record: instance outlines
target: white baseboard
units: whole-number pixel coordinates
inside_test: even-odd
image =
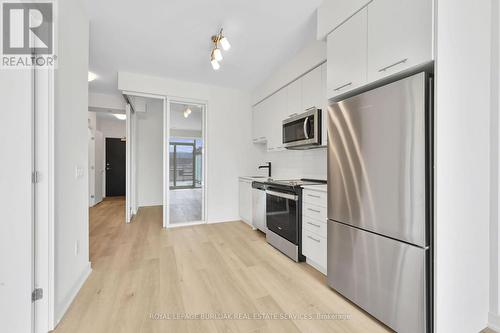
[[[239,217],[232,217],[234,218],[229,218],[221,219],[211,220],[206,223],[210,224],[218,223],[235,222],[241,221],[243,220]]]
[[[64,299],[59,305],[55,312],[55,320],[54,327],[56,327],[65,314],[68,309],[83,285],[91,273],[92,271],[90,262],[88,262],[85,268],[76,282],[74,286],[67,295]]]
[[[488,324],[490,329],[494,330],[496,332],[500,333],[500,315],[491,313],[489,313],[488,320],[489,324]]]

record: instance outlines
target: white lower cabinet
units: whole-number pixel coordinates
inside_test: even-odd
[[[252,182],[253,181],[241,178],[239,180],[239,214],[241,219],[248,224],[252,226]]]
[[[317,190],[313,188],[316,186],[311,186],[311,188],[303,189],[302,220],[302,253],[306,258],[308,263],[324,274],[327,272],[327,220],[326,222],[327,213],[326,186],[317,186]]]

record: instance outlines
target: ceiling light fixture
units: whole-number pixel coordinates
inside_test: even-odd
[[[117,119],[122,120],[126,120],[126,115],[124,114],[113,114]]]
[[[98,76],[94,73],[89,71],[88,74],[88,82],[95,81],[93,80],[97,79]]]
[[[211,37],[212,42],[213,44],[213,48],[211,52],[211,63],[214,70],[219,70],[220,66],[219,62],[223,60],[222,52],[221,51],[219,47],[219,43],[222,48],[222,49],[226,51],[230,49],[231,45],[228,40],[223,34],[223,29],[220,29],[219,33],[218,34]]]
[[[220,69],[220,65],[218,61],[213,57],[212,56],[211,63],[211,64],[214,70],[216,70]]]
[[[183,112],[185,118],[189,118],[187,117],[191,114],[192,110],[188,107],[186,107],[185,112],[184,110],[184,114]]]

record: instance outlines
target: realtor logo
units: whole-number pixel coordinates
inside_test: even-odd
[[[2,2],[2,63],[2,67],[15,67],[48,66],[53,66],[56,58],[54,54],[54,19],[53,4],[51,1],[37,2],[20,2],[15,0],[7,1]]]
[[[51,54],[53,50],[53,3],[3,3],[3,54],[29,54],[33,53],[40,54]]]

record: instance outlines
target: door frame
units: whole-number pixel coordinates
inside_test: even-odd
[[[159,99],[163,100],[163,188],[163,228],[178,227],[188,225],[207,223],[208,182],[207,178],[208,172],[208,134],[207,126],[209,114],[209,108],[208,101],[199,99],[156,94],[138,91],[123,90],[121,94],[127,95]],[[174,102],[182,104],[189,104],[203,107],[203,133],[204,147],[203,176],[204,180],[203,193],[204,197],[202,201],[203,221],[197,221],[186,223],[178,223],[172,226],[169,222],[169,209],[170,195],[168,179],[169,179],[169,160],[168,155],[170,130],[168,124],[170,117],[170,103]],[[136,131],[132,123],[132,129],[131,134],[134,139]],[[135,183],[130,191],[134,191]]]
[[[168,219],[164,227],[171,228],[202,224],[206,224],[208,220],[207,218],[208,188],[208,182],[207,178],[208,172],[208,137],[207,133],[208,115],[208,102],[203,100],[189,98],[173,97],[169,97],[167,100],[168,107],[167,108],[167,119],[170,119],[170,103],[181,104],[186,104],[201,107],[202,111],[202,136],[203,142],[202,165],[203,184],[202,187],[202,212],[203,216],[201,221],[194,221],[171,224]],[[168,126],[164,134],[164,141],[168,150],[164,150],[164,158],[169,159],[169,154],[167,153],[170,146],[170,132]],[[164,183],[164,191],[170,192],[169,182]],[[167,163],[167,170],[164,169],[164,174],[168,174],[166,179],[168,180],[169,166]]]

